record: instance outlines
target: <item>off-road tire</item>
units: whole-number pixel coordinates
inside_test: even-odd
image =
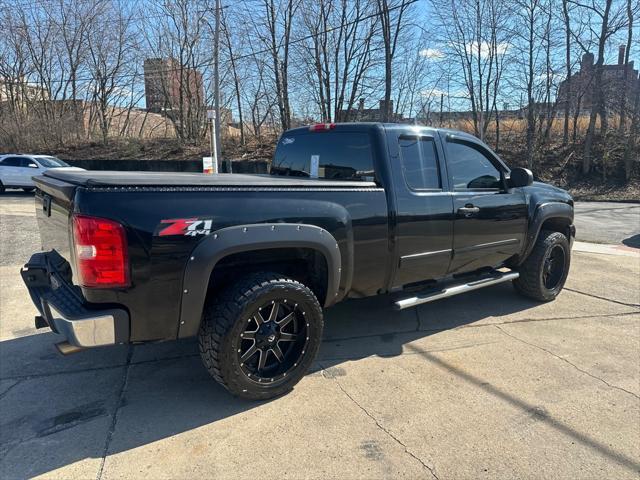
[[[306,373],[314,360],[321,342],[323,327],[323,316],[322,309],[314,293],[307,287],[301,283],[276,273],[256,273],[246,277],[209,300],[205,307],[198,337],[200,354],[204,365],[213,378],[232,394],[239,397],[252,400],[263,400],[276,397],[290,391]],[[274,298],[284,299],[299,304],[305,312],[308,340],[295,367],[285,377],[274,383],[258,384],[248,378],[243,371],[237,354],[241,333],[245,329],[246,320],[261,304]]]
[[[565,283],[569,271],[571,254],[569,242],[566,236],[559,232],[542,230],[539,235],[535,245],[529,256],[519,268],[519,278],[513,281],[514,288],[521,294],[532,299],[543,302],[548,302],[554,300],[561,291]],[[543,278],[545,262],[554,248],[561,248],[564,254],[564,266],[557,283],[554,283],[553,288],[547,288],[544,282]]]

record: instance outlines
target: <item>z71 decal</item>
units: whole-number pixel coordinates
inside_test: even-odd
[[[209,218],[185,218],[181,219],[173,219],[161,220],[161,225],[157,236],[168,236],[181,235],[188,236],[209,235],[211,232],[213,220]]]

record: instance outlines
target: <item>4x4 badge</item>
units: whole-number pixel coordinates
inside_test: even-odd
[[[161,227],[158,233],[158,236],[166,236],[183,235],[188,236],[209,235],[211,232],[213,220],[209,218],[186,218],[182,219],[173,219],[161,220],[161,224],[168,226]]]

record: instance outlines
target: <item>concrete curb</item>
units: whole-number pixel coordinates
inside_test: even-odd
[[[575,241],[573,245],[573,251],[591,253],[622,256],[635,257],[640,259],[640,249],[635,248],[623,245],[608,245]]]

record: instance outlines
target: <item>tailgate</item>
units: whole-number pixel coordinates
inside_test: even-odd
[[[76,186],[59,180],[41,176],[33,178],[38,189],[35,196],[36,214],[40,235],[42,251],[48,251],[54,250],[71,263],[70,220],[70,216],[73,206],[73,198]]]

